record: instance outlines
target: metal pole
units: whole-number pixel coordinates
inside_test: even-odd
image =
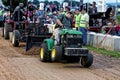
[[[27,9],[26,12],[27,10],[26,20],[28,20],[28,0],[26,0]]]
[[[80,0],[80,5],[79,6],[81,11],[81,7],[83,3],[83,0]]]
[[[80,0],[80,4],[83,4],[83,0]]]
[[[12,0],[10,0],[10,13],[12,13]]]
[[[72,6],[72,0],[71,1],[71,8]]]
[[[116,0],[115,12],[115,16],[114,16],[116,20],[116,18],[118,11],[118,7],[117,9],[118,4],[118,0]]]

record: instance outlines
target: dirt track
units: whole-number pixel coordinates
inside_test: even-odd
[[[25,53],[23,47],[25,45],[21,44],[20,43],[20,47],[16,48],[13,48],[11,44],[8,40],[4,40],[1,36],[0,39],[0,80],[120,80],[120,59],[111,58],[109,57],[94,53],[94,61],[93,65],[89,68],[83,68],[79,65],[81,64],[74,64],[56,63],[43,63],[39,61],[39,55],[25,55]],[[28,51],[32,54],[37,54],[39,53],[39,49],[36,49],[34,53],[31,49],[31,51]]]

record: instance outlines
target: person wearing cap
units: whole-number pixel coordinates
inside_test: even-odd
[[[56,21],[56,24],[55,29],[53,35],[54,33],[55,42],[55,46],[58,42],[59,45],[59,42],[60,38],[59,40],[61,28],[69,29],[72,28],[71,25],[72,27],[71,22],[72,24],[71,19],[72,13],[70,12],[65,13],[67,14],[63,14],[59,15]]]
[[[87,32],[89,28],[89,16],[86,12],[86,9],[84,8],[82,8],[80,16],[80,27],[77,29],[82,32],[83,45],[86,45],[87,43]]]
[[[19,3],[19,6],[16,7],[13,13],[14,21],[22,21],[23,19],[22,20],[23,16],[25,16],[26,15],[24,10],[23,9],[24,4],[23,3]]]
[[[78,28],[80,25],[80,14],[78,9],[77,10],[76,8],[74,17],[75,23],[75,27],[77,31],[78,29]]]

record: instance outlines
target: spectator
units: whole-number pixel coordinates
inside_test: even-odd
[[[3,16],[4,23],[5,21],[6,20],[10,19],[10,12],[11,11],[8,10],[4,11]]]
[[[97,13],[96,1],[95,3],[95,0],[92,4],[92,5],[89,6],[89,13],[90,15],[93,14]]]
[[[54,5],[53,9],[52,7],[52,12],[57,11],[59,11],[57,9],[57,5]]]
[[[116,35],[120,36],[120,25],[116,19],[115,23],[115,27]]]
[[[57,13],[55,10],[53,13],[53,22],[56,23],[57,17],[58,19]]]
[[[102,20],[101,22],[100,20],[98,24],[99,28],[102,28],[103,26]]]
[[[111,35],[116,35],[115,29],[112,23],[109,22],[107,25],[109,26],[106,27],[105,25],[102,29],[102,33],[105,34],[107,33]],[[107,30],[108,27],[108,32],[106,32]]]
[[[70,8],[71,7],[67,6],[65,8],[65,14],[68,12],[70,12]]]
[[[13,13],[14,20],[17,21],[23,21],[23,16],[25,16],[26,15],[24,10],[23,9],[24,4],[23,3],[19,3],[19,6],[16,7]]]
[[[62,6],[60,9],[60,14],[65,14],[64,9]]]
[[[36,16],[38,17],[42,15],[43,15],[42,10],[37,10],[36,12]]]
[[[78,9],[77,10],[76,8],[74,17],[75,23],[75,27],[77,31],[78,29],[78,28],[80,25],[80,13]]]
[[[48,5],[50,4],[46,5],[46,11],[49,12],[50,10],[50,5]]]
[[[83,41],[83,45],[86,45],[87,43],[87,33],[89,26],[89,16],[86,12],[86,9],[84,7],[81,11],[80,20],[80,27],[77,29],[83,33],[82,36]]]
[[[116,35],[115,29],[112,23],[108,23],[108,27],[110,27],[111,28],[110,33],[112,35]]]
[[[106,27],[104,26],[101,28],[101,32],[102,34],[106,34]]]
[[[95,0],[92,4],[92,8],[93,12],[92,11],[93,15],[95,13],[97,13],[96,1],[95,3]]]

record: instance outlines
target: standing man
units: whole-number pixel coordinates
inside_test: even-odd
[[[16,7],[13,13],[14,21],[23,21],[23,16],[25,16],[26,15],[24,10],[23,9],[24,4],[23,3],[19,3],[19,6]]]
[[[77,10],[76,8],[74,17],[75,23],[75,27],[77,31],[78,29],[78,28],[80,25],[80,14],[78,9]]]
[[[95,0],[92,4],[92,8],[93,12],[92,11],[93,15],[95,13],[97,13],[96,1],[95,3]]]
[[[83,45],[86,45],[87,43],[87,33],[89,26],[89,16],[86,12],[86,9],[84,8],[82,8],[80,18],[80,27],[77,29],[82,32]]]
[[[72,13],[70,12],[65,13],[67,14],[62,14],[59,16],[58,17],[57,21],[56,22],[56,26],[54,31],[55,41],[55,45],[58,44],[59,44],[60,38],[60,32],[62,27],[63,29],[63,27],[67,29],[71,28],[71,19]]]

